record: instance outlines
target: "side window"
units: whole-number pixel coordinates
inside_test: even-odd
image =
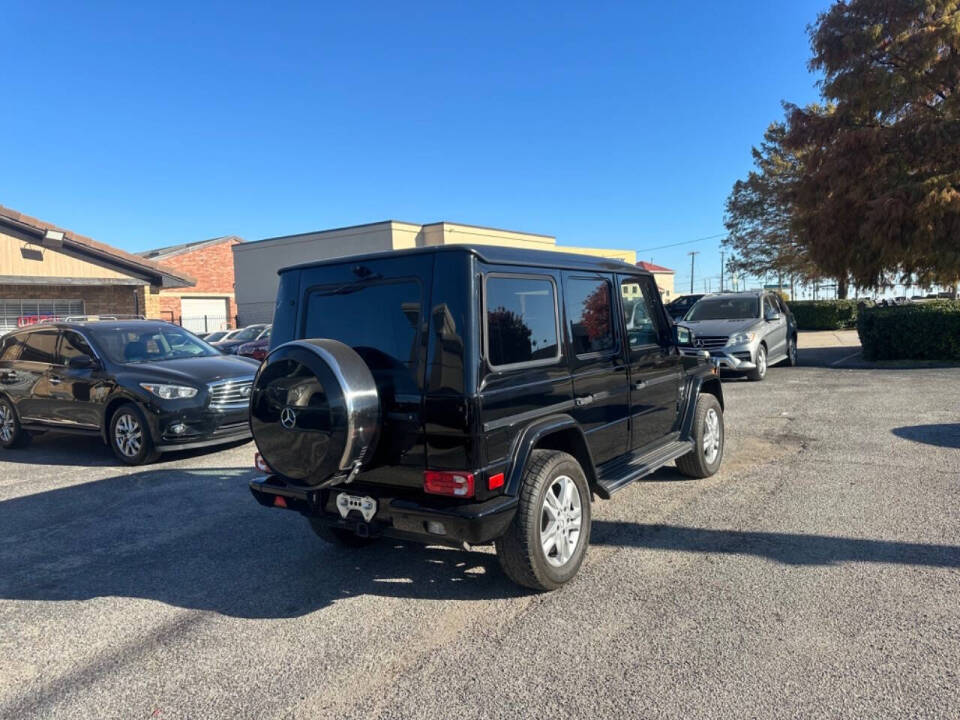
[[[19,355],[21,346],[20,338],[10,335],[0,339],[0,361],[15,361]]]
[[[54,364],[56,360],[56,346],[58,334],[57,330],[45,330],[28,333],[19,360],[23,362],[34,362],[50,364]]]
[[[486,279],[485,290],[486,344],[488,362],[495,367],[534,362],[545,363],[559,359],[557,308],[555,285],[550,277],[488,275]]]
[[[564,291],[567,316],[570,327],[571,340],[574,353],[578,356],[613,351],[615,346],[611,307],[612,295],[610,282],[604,279],[596,278],[571,277],[565,280]]]
[[[65,365],[69,363],[70,359],[82,355],[86,355],[92,358],[97,357],[84,338],[77,333],[68,330],[63,332],[61,336],[60,353],[60,363]]]
[[[773,297],[768,295],[764,297],[764,316],[770,313],[774,313],[779,312],[779,310]]]
[[[625,322],[630,348],[659,344],[660,340],[659,321],[656,310],[656,302],[653,298],[657,291],[650,288],[648,283],[640,279],[628,279],[621,282],[621,292],[623,299]]]

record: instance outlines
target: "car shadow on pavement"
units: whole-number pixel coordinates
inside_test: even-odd
[[[756,556],[793,566],[820,565],[833,565],[848,562],[883,563],[960,569],[960,546],[904,542],[794,533],[724,530],[668,525],[594,521],[591,536],[591,544],[708,554]]]
[[[960,423],[940,423],[923,425],[896,427],[891,432],[898,437],[920,443],[949,448],[960,449]]]
[[[34,437],[26,447],[3,451],[0,460],[12,463],[43,465],[86,467],[126,467],[98,436],[84,436],[52,432],[46,432]],[[162,466],[165,462],[188,459],[240,446],[252,441],[244,440],[231,443],[202,448],[163,453],[155,463],[146,467]]]
[[[285,618],[303,616],[343,598],[364,595],[445,600],[477,600],[511,597],[527,594],[504,577],[493,554],[402,543],[386,539],[361,550],[330,546],[315,536],[298,513],[260,507],[250,495],[246,484],[253,476],[248,468],[219,469],[155,469],[70,486],[0,502],[0,598],[13,600],[68,601],[113,596],[140,598],[243,618]]]

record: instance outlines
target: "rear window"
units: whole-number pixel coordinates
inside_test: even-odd
[[[489,275],[485,285],[486,309],[487,358],[491,366],[496,367],[519,364],[552,362],[559,358],[557,310],[555,286],[550,278],[530,276],[503,276]]]
[[[304,338],[328,338],[340,341],[356,350],[373,370],[387,369],[398,364],[413,368],[417,360],[418,337],[422,303],[420,283],[412,278],[395,281],[314,289],[308,293]]]

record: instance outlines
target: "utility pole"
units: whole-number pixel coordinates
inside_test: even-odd
[[[724,252],[725,251],[721,250],[721,260],[720,289],[720,293],[724,293]]]
[[[691,268],[690,289],[690,293],[693,294],[694,290],[694,267],[695,257],[700,251],[691,251],[687,253],[691,256]]]

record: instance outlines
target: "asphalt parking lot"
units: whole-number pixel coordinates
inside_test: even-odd
[[[294,514],[260,508],[248,494],[253,445],[171,456],[148,468],[117,468],[107,448],[79,439],[45,435],[26,450],[0,455],[0,717],[115,718],[520,717],[960,717],[960,368],[868,369],[843,362],[850,348],[802,349],[800,368],[772,368],[766,382],[727,381],[727,449],[722,472],[707,480],[687,480],[668,467],[596,507],[592,546],[578,580],[559,592],[537,596],[507,582],[489,549],[468,552],[387,542],[374,549],[349,552],[322,544]]]

